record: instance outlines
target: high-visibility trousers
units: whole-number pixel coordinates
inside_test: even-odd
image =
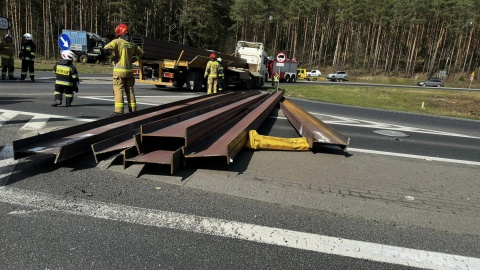
[[[208,77],[208,87],[207,94],[216,93],[217,93],[218,82],[218,78],[214,77]]]
[[[115,113],[124,113],[124,102],[123,93],[125,92],[127,99],[128,104],[129,112],[135,112],[137,108],[135,95],[134,91],[135,77],[128,78],[124,78],[117,76],[113,76],[113,87],[115,107],[114,108]]]

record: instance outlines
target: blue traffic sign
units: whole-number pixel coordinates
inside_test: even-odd
[[[61,34],[58,39],[58,43],[62,51],[63,50],[68,50],[70,48],[70,44],[71,45],[69,36],[65,34]]]
[[[0,29],[3,30],[9,30],[11,28],[12,24],[11,22],[8,18],[0,17]]]

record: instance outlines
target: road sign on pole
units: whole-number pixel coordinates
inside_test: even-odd
[[[58,43],[61,50],[67,50],[69,49],[71,44],[69,36],[65,34],[61,34],[58,39]]]
[[[8,18],[0,17],[0,29],[3,30],[9,30],[11,28],[12,24]]]

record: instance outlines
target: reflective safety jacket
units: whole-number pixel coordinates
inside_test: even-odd
[[[280,77],[277,73],[275,76],[274,74],[273,82],[278,82]]]
[[[8,66],[13,65],[14,48],[14,44],[12,43],[4,42],[6,43],[0,43],[0,54],[1,62],[2,66]]]
[[[62,60],[54,66],[53,70],[56,74],[56,78],[55,85],[68,87],[69,86],[74,86],[78,84],[79,80],[79,78],[77,70],[73,64],[71,60]]]
[[[106,45],[104,48],[111,51],[110,57],[111,57],[115,65],[114,66],[113,75],[118,76],[124,78],[133,78],[133,67],[132,63],[136,61],[143,56],[143,51],[136,43],[125,40],[121,38],[117,38]]]
[[[206,79],[207,75],[209,78],[217,78],[218,70],[219,72],[220,65],[217,61],[213,60],[214,61],[209,61],[207,64],[204,76]]]
[[[223,65],[219,62],[219,65],[218,76],[222,78],[224,77],[224,69]]]
[[[36,55],[36,45],[30,40],[27,41],[21,44],[20,57],[20,59],[29,61],[33,61]]]

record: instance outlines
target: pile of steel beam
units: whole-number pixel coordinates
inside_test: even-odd
[[[105,157],[120,154],[123,158],[123,166],[127,167],[134,163],[147,164],[159,164],[169,166],[172,174],[193,159],[220,158],[227,164],[231,163],[236,155],[247,143],[249,131],[258,129],[276,105],[280,104],[282,110],[301,136],[305,136],[311,147],[317,144],[327,144],[340,146],[343,150],[348,146],[349,139],[284,98],[282,91],[273,93],[257,91],[247,91],[243,92],[228,92],[198,97],[158,106],[128,114],[112,117],[19,140],[13,142],[14,154],[15,159],[35,154],[55,154],[55,163],[69,159],[92,150],[97,162]]]
[[[162,59],[181,60],[191,62],[197,57],[200,56],[208,60],[209,57],[212,51],[197,48],[189,46],[157,39],[145,37],[134,37],[133,41],[137,44],[144,50],[145,54],[142,59],[147,60],[158,60]],[[248,69],[248,64],[246,59],[216,52],[216,56],[229,63],[229,67],[232,67]],[[182,59],[178,59],[180,55]]]

